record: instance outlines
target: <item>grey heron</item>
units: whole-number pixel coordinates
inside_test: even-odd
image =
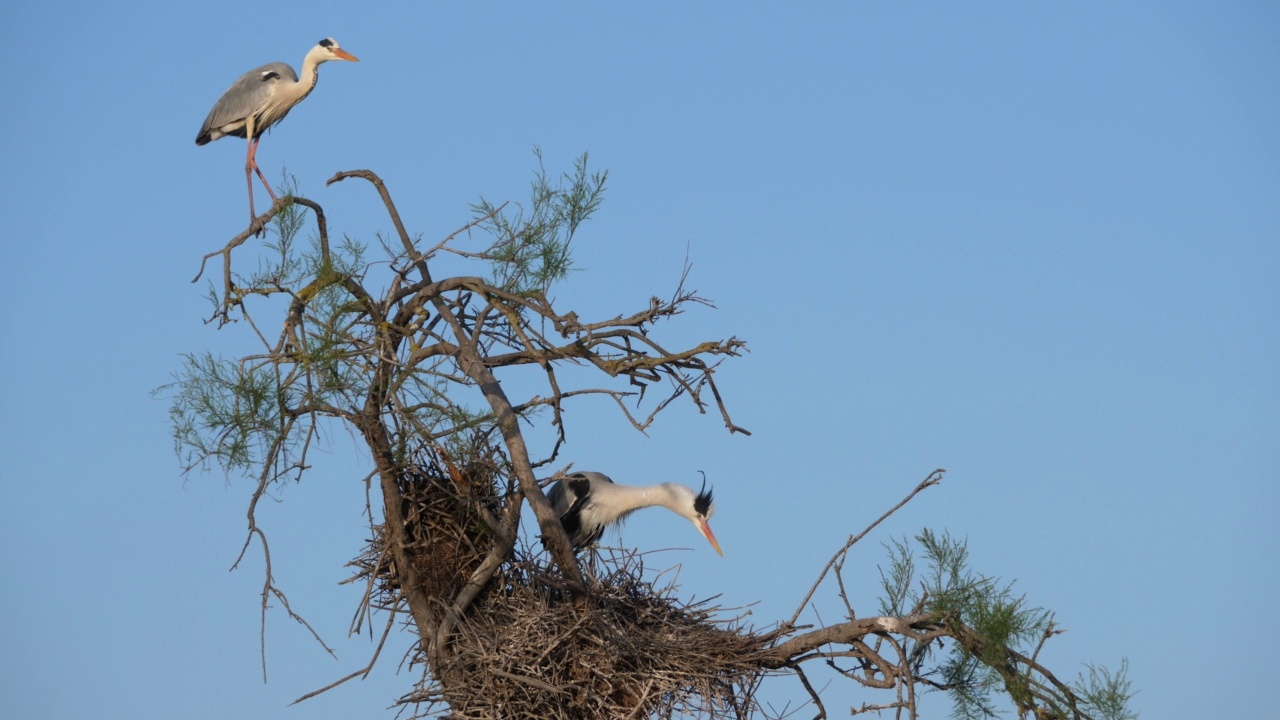
[[[614,483],[609,477],[600,472],[580,471],[571,474],[551,487],[548,497],[575,549],[590,546],[600,538],[606,528],[619,523],[636,510],[653,506],[662,506],[690,520],[721,557],[723,553],[707,522],[715,510],[711,491],[705,488],[697,493],[684,485],[669,483],[646,486],[631,486]]]
[[[279,62],[269,63],[244,74],[230,86],[213,107],[196,137],[196,145],[201,146],[227,135],[246,138],[248,145],[246,171],[252,225],[256,217],[253,200],[252,172],[256,172],[274,202],[279,202],[255,161],[256,149],[263,133],[283,118],[314,89],[318,76],[317,65],[332,60],[359,61],[356,57],[342,49],[334,38],[325,38],[309,51],[303,60],[301,81],[289,64]]]

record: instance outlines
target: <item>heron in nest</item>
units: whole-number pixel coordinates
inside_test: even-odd
[[[620,523],[633,512],[646,507],[662,506],[689,520],[722,557],[723,553],[707,522],[715,511],[711,491],[705,484],[698,493],[683,485],[671,483],[642,486],[632,486],[615,483],[603,473],[579,470],[552,485],[548,497],[575,549],[588,547],[597,542],[605,530]]]

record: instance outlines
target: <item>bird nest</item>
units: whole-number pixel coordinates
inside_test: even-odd
[[[774,633],[757,634],[722,616],[726,612],[707,601],[685,602],[677,597],[675,579],[646,571],[643,555],[625,551],[583,556],[586,592],[573,589],[537,546],[520,542],[457,624],[444,652],[434,652],[434,667],[421,644],[412,659],[428,669],[420,686],[400,701],[424,715],[447,709],[450,720],[533,719],[667,718],[691,714],[713,717],[744,717],[760,669],[759,654],[774,641]],[[467,453],[455,452],[461,463],[445,460],[440,452],[420,452],[399,478],[404,529],[401,534],[419,589],[442,608],[451,602],[492,548],[494,540],[477,516],[477,507],[494,513],[515,488],[501,450],[479,441]],[[352,563],[369,586],[365,608],[404,608],[403,574],[396,569],[386,526],[380,526],[363,554]]]
[[[447,663],[435,669],[433,687],[415,698],[449,706],[451,720],[474,720],[500,718],[575,719],[673,717],[692,714],[714,717],[743,717],[759,670],[758,654],[770,644],[772,636],[754,634],[732,621],[718,620],[721,610],[707,601],[687,603],[677,598],[674,580],[656,589],[639,553],[593,556],[587,569],[587,593],[570,593],[555,573],[534,558],[510,563],[501,577],[502,587],[487,594],[473,606],[452,641]]]
[[[368,582],[370,586],[368,601],[374,608],[389,609],[397,605],[403,595],[402,580],[407,574],[397,569],[390,545],[393,536],[403,543],[419,589],[428,597],[443,600],[453,598],[480,565],[493,546],[493,538],[476,516],[475,508],[479,506],[495,509],[500,500],[496,488],[508,473],[501,455],[487,447],[471,449],[469,455],[486,460],[472,460],[461,468],[444,461],[438,451],[421,448],[414,461],[403,466],[397,479],[403,528],[397,533],[389,533],[385,524],[373,525],[374,537],[368,541],[362,554],[349,563],[357,572],[348,582]]]

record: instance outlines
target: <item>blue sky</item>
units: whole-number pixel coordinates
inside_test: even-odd
[[[751,608],[761,627],[788,616],[831,553],[938,466],[949,475],[864,542],[846,570],[862,613],[872,614],[883,541],[931,527],[967,537],[976,569],[1008,579],[1068,628],[1041,657],[1064,676],[1127,656],[1144,717],[1265,716],[1274,653],[1251,633],[1279,590],[1274,515],[1279,451],[1280,9],[1269,3],[904,4],[819,3],[785,9],[757,3],[489,5],[303,3],[194,5],[17,3],[2,11],[0,215],[8,290],[0,402],[1,714],[9,717],[320,718],[379,715],[416,677],[395,672],[404,641],[368,679],[291,708],[288,702],[365,664],[372,643],[343,637],[358,595],[338,582],[362,540],[364,460],[349,436],[334,432],[311,478],[280,490],[259,519],[271,536],[277,581],[339,655],[333,660],[278,611],[267,618],[268,685],[258,662],[260,555],[228,574],[244,539],[248,481],[213,473],[182,478],[169,441],[165,402],[149,394],[178,368],[180,352],[245,348],[240,330],[209,327],[197,262],[245,227],[244,142],[231,137],[198,149],[192,139],[213,102],[239,74],[270,60],[298,64],[319,38],[333,35],[362,62],[323,65],[317,90],[261,143],[259,163],[272,181],[287,167],[340,233],[367,240],[392,226],[367,187],[323,184],[335,171],[369,167],[385,178],[411,231],[433,241],[463,224],[475,199],[522,199],[540,146],[554,171],[584,151],[612,176],[605,206],[575,242],[577,269],[558,296],[585,316],[608,317],[672,292],[688,253],[692,285],[719,307],[693,310],[661,332],[671,344],[739,335],[752,349],[716,375],[736,422],[755,434],[729,437],[716,417],[677,407],[642,437],[603,402],[573,406],[565,459],[623,482],[696,481],[704,469],[717,488],[720,559],[680,519],[658,510],[632,519],[620,540],[636,548],[692,547],[653,556],[651,565],[678,565],[686,594]],[[829,709],[876,700],[833,685]],[[783,682],[772,693],[778,703],[804,694]],[[818,611],[829,622],[840,613],[829,592]]]

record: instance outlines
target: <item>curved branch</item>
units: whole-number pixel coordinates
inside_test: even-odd
[[[423,257],[417,254],[412,241],[405,228],[398,212],[384,183],[377,174],[369,170],[351,170],[337,173],[326,182],[328,186],[352,177],[362,178],[373,184],[383,201],[392,220],[405,251],[420,272],[422,278],[427,282],[431,281],[430,273]]]
[[[327,259],[329,255],[327,224],[322,208],[316,203],[300,196],[288,195],[273,204],[269,210],[253,220],[249,228],[232,238],[221,250],[210,252],[203,256],[198,273],[191,281],[194,285],[203,274],[208,260],[217,255],[223,256],[223,298],[222,307],[209,319],[221,318],[220,324],[225,324],[229,319],[229,309],[241,301],[231,278],[231,251],[242,244],[250,237],[262,233],[266,223],[293,204],[302,205],[312,210],[316,217],[319,240],[323,257]]]
[[[770,669],[777,669],[785,667],[797,658],[828,644],[849,644],[871,634],[891,633],[916,638],[936,637],[933,633],[943,626],[941,616],[934,613],[921,613],[900,618],[890,617],[873,617],[854,620],[829,626],[793,637],[769,649],[761,658],[761,666]]]

